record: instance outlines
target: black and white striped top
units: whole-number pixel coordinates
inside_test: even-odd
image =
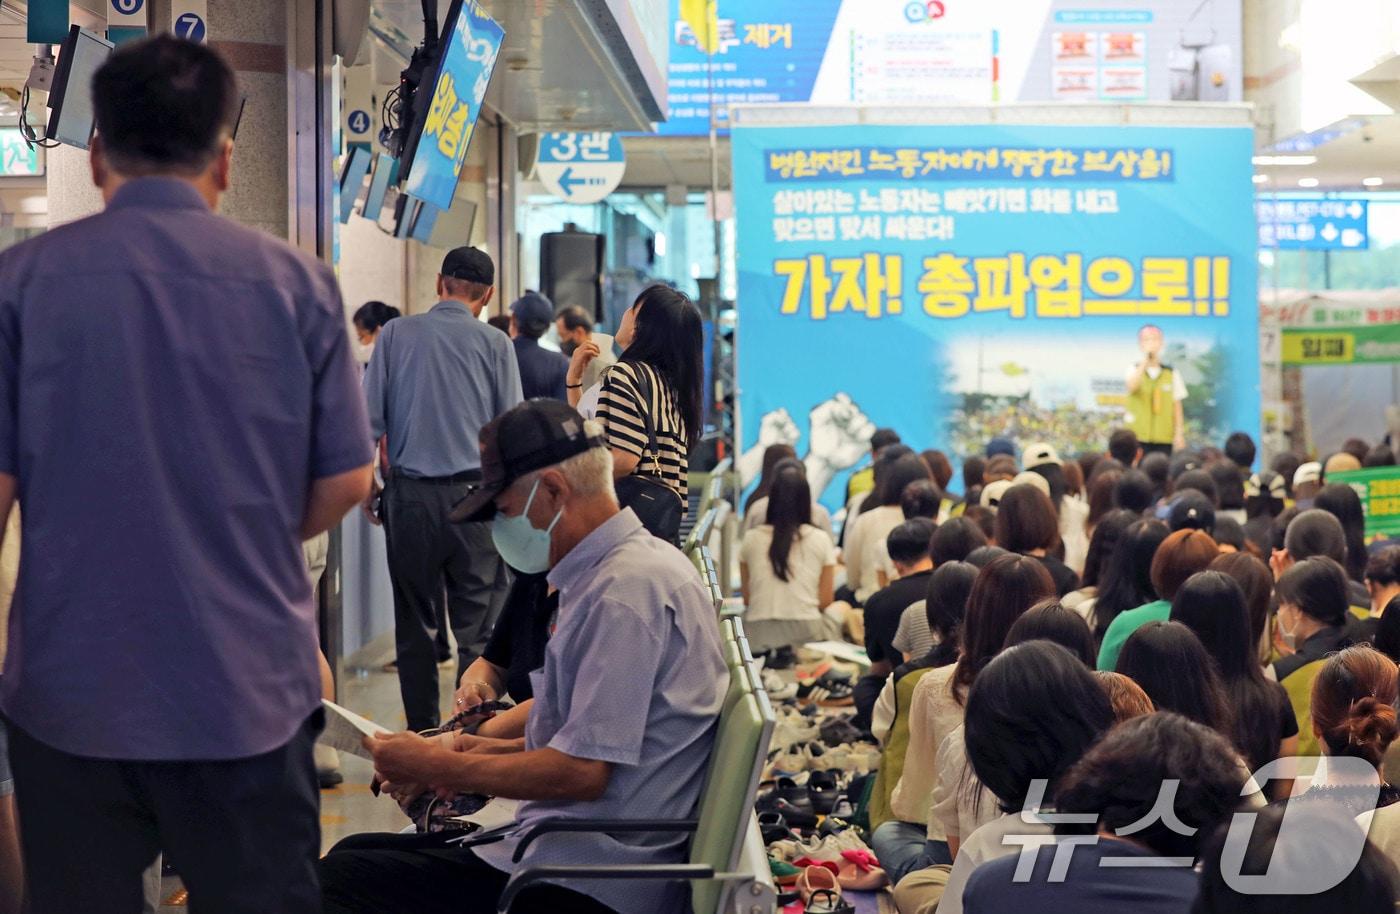
[[[645,408],[652,419],[659,452],[656,457],[659,464],[661,481],[677,492],[684,505],[687,499],[688,461],[684,422],[672,386],[650,366],[642,363],[619,362],[609,368],[604,377],[596,417],[605,426],[609,446],[639,456],[639,462],[633,474],[657,475],[647,443],[647,433],[641,410]],[[646,371],[651,390],[651,402],[644,406],[637,379],[639,371]]]

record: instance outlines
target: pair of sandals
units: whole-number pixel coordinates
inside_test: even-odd
[[[804,914],[854,914],[854,906],[843,898],[837,876],[839,868],[835,863],[825,862],[815,863],[804,868],[797,878],[794,887],[804,904]]]

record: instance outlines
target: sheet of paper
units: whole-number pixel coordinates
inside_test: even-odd
[[[466,816],[455,817],[459,820],[473,823],[479,825],[483,831],[515,823],[516,818],[516,811],[520,801],[498,797],[492,799],[487,805],[477,812]]]
[[[318,741],[339,751],[349,753],[372,761],[372,757],[362,744],[363,737],[391,731],[333,702],[323,699],[323,705],[326,711],[326,726]]]

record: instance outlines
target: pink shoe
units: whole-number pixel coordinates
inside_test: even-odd
[[[805,904],[810,903],[812,895],[817,892],[834,892],[838,894],[840,890],[834,870],[835,864],[830,869],[822,865],[811,865],[804,868],[797,878],[795,888]]]
[[[837,877],[838,883],[842,889],[850,891],[875,891],[890,883],[885,871],[879,867],[878,860],[867,850],[847,850],[842,852],[843,861],[840,865]]]

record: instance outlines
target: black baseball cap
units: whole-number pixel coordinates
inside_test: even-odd
[[[440,273],[443,276],[490,286],[494,285],[494,263],[488,254],[473,247],[466,246],[454,249],[448,252],[444,259]]]
[[[1183,529],[1196,529],[1213,535],[1216,519],[1214,506],[1206,496],[1194,490],[1186,490],[1171,504],[1168,514],[1168,525],[1172,533]]]
[[[519,478],[531,472],[553,466],[590,449],[607,447],[604,437],[587,434],[584,418],[572,407],[558,400],[541,398],[527,401],[502,414],[484,427],[479,435],[483,478],[453,510],[448,517],[455,522],[491,520],[495,513],[494,499]]]

